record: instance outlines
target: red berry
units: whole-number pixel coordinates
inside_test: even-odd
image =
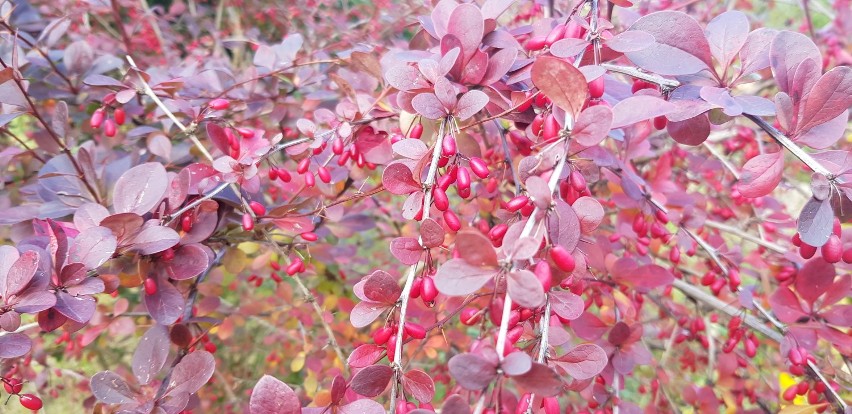
[[[315,178],[313,174],[312,173],[308,173],[303,175],[304,179],[304,182],[305,186],[309,188],[314,187],[315,183]]]
[[[655,129],[660,130],[662,130],[666,128],[667,124],[667,118],[664,116],[658,116],[653,119],[653,124]]]
[[[412,337],[417,339],[421,339],[425,338],[426,334],[426,329],[422,326],[418,324],[410,322],[405,322],[404,329],[405,333]]]
[[[562,271],[571,273],[575,268],[576,262],[573,256],[565,248],[560,245],[555,245],[550,251],[550,255],[554,262]]]
[[[14,378],[10,378],[3,382],[4,387],[7,393],[12,394],[18,394],[21,392],[23,384],[21,380]]]
[[[116,134],[117,130],[115,122],[111,119],[108,119],[104,121],[104,134],[108,137],[114,137]]]
[[[277,170],[273,167],[271,167],[268,172],[268,178],[271,180],[275,180],[278,178],[278,174]]]
[[[92,113],[90,120],[90,126],[93,128],[99,128],[102,124],[105,118],[105,108],[99,108]]]
[[[317,171],[317,174],[322,182],[325,183],[330,183],[331,181],[331,177],[330,173],[326,167],[322,166],[320,166]]]
[[[304,264],[301,259],[297,258],[296,258],[289,264],[285,270],[286,273],[290,276],[292,276],[300,272],[304,268]]]
[[[550,140],[557,137],[559,133],[559,126],[558,122],[552,113],[546,116],[544,120],[543,128],[542,133],[542,137],[546,140]]]
[[[290,182],[292,178],[291,174],[286,170],[282,168],[283,169],[277,169],[277,174],[279,179],[283,182]]]
[[[298,163],[297,167],[296,172],[300,174],[303,174],[307,172],[310,166],[310,163],[311,159],[309,158],[304,158]]]
[[[544,123],[544,114],[539,113],[535,116],[531,124],[531,131],[534,136],[540,136],[542,132],[542,128]]]
[[[386,326],[385,326],[378,329],[373,333],[372,337],[374,341],[377,345],[382,345],[388,342],[388,341],[394,333],[392,329]]]
[[[506,209],[510,212],[514,213],[524,207],[529,203],[529,198],[524,195],[519,195],[509,201],[506,205]]]
[[[800,253],[801,257],[805,259],[809,259],[813,257],[816,252],[817,248],[808,244],[803,242],[801,246],[800,247]]]
[[[249,205],[252,211],[258,216],[262,216],[266,214],[266,207],[260,203],[256,201],[250,201]]]
[[[157,293],[158,289],[157,283],[155,279],[150,277],[145,279],[144,284],[144,289],[146,294],[150,296],[150,295],[154,295]]]
[[[433,187],[432,193],[434,204],[437,209],[441,211],[446,211],[449,207],[449,201],[446,192],[438,186]]]
[[[548,397],[544,398],[542,402],[545,414],[559,414],[560,410],[560,406],[557,397]]]
[[[457,151],[456,142],[453,136],[447,134],[444,138],[442,142],[442,156],[449,157],[455,155]]]
[[[843,252],[842,259],[845,263],[849,263],[852,264],[852,248],[850,248]]]
[[[38,397],[32,394],[24,394],[20,396],[20,403],[24,408],[35,411],[41,409],[43,405],[42,400]]]
[[[469,162],[471,169],[479,178],[484,179],[489,176],[489,171],[486,163],[481,159],[477,157],[470,157]]]
[[[114,110],[114,116],[115,122],[119,125],[123,125],[125,122],[126,118],[126,114],[124,109],[119,107]]]
[[[468,307],[462,310],[460,315],[460,319],[463,324],[470,326],[476,324],[481,318],[482,314],[478,309]]]
[[[418,139],[421,138],[424,129],[422,125],[418,123],[411,128],[409,135],[410,138]]]
[[[802,242],[800,236],[801,235],[797,232],[792,238],[792,242],[794,246],[799,247],[801,246]]]
[[[244,213],[242,217],[242,226],[245,231],[252,231],[254,228],[254,221],[252,217],[249,213]]]
[[[416,298],[420,297],[423,283],[423,279],[421,278],[417,278],[413,280],[413,281],[409,295],[410,298]]]
[[[549,291],[552,285],[552,273],[551,268],[548,262],[544,260],[540,260],[535,266],[533,272],[537,278],[541,283],[545,291]]]
[[[550,32],[545,39],[545,45],[550,46],[554,43],[564,38],[566,31],[566,25],[561,24],[554,27]]]
[[[452,210],[448,209],[443,212],[443,218],[448,227],[454,232],[458,232],[461,228],[461,223],[458,218]]]
[[[222,98],[218,98],[213,100],[209,103],[210,108],[214,109],[215,110],[223,110],[228,108],[229,106],[229,101],[226,99]]]
[[[439,293],[437,289],[433,278],[429,276],[425,276],[422,283],[421,290],[421,297],[424,302],[433,302]]]
[[[525,45],[525,48],[530,51],[537,51],[543,49],[546,44],[547,38],[543,36],[537,36],[539,37],[534,37],[528,40]]]
[[[332,152],[336,155],[341,155],[343,152],[344,148],[344,144],[341,138],[337,137],[338,138],[335,138],[332,144]]]
[[[829,238],[827,242],[821,247],[821,252],[824,260],[830,263],[835,263],[839,262],[842,258],[843,253],[842,248],[842,242],[839,236],[833,233]]]
[[[312,232],[305,232],[300,234],[301,238],[307,241],[311,241],[312,242],[318,240],[318,235]]]
[[[598,99],[602,97],[604,93],[604,76],[600,76],[595,79],[588,84],[590,97],[593,99]]]

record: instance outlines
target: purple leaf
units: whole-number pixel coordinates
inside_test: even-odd
[[[739,53],[741,62],[740,77],[746,76],[750,74],[766,68],[770,66],[769,53],[771,42],[778,33],[776,30],[767,28],[760,28],[749,33],[745,43]]]
[[[337,411],[338,414],[386,414],[387,412],[382,404],[369,399],[360,399],[339,407]]]
[[[393,144],[392,148],[394,152],[406,158],[413,160],[419,160],[425,156],[429,151],[424,142],[418,139],[404,139]]]
[[[522,375],[513,377],[520,387],[530,392],[546,397],[556,396],[562,392],[563,382],[559,375],[549,366],[539,363],[533,363],[531,369],[526,373]]]
[[[784,92],[789,92],[795,87],[794,76],[800,64],[808,59],[814,62],[822,62],[822,57],[820,51],[809,37],[805,35],[788,31],[782,31],[773,38],[770,48],[769,57],[771,67],[779,89]]]
[[[469,60],[478,49],[484,33],[484,22],[479,7],[471,4],[462,4],[455,7],[449,17],[447,25],[447,33],[453,35],[459,39],[462,47],[462,52],[465,61]]]
[[[710,131],[710,123],[706,113],[692,118],[677,122],[673,121],[669,121],[667,125],[667,130],[674,140],[680,144],[696,146],[701,144],[708,138]]]
[[[567,61],[553,57],[542,56],[536,59],[531,68],[531,78],[534,85],[558,107],[575,116],[580,112],[588,97],[588,85],[583,74]]]
[[[499,81],[511,68],[517,58],[518,53],[517,49],[506,48],[498,51],[489,57],[487,69],[483,77],[479,82],[481,85],[488,86]]]
[[[595,146],[605,139],[611,128],[613,117],[613,112],[608,107],[601,105],[597,105],[588,108],[582,111],[578,117],[571,135],[572,138],[581,145],[588,147]]]
[[[773,102],[763,97],[743,95],[744,96],[737,96],[733,97],[737,104],[742,108],[742,112],[748,114],[759,116],[770,116],[775,115],[775,106]]]
[[[634,287],[638,291],[643,293],[655,288],[670,284],[674,278],[672,274],[666,269],[657,265],[644,265],[637,268],[635,262],[631,259],[622,258],[617,261],[614,273],[614,278],[620,282]]]
[[[229,141],[224,129],[221,126],[214,122],[206,122],[206,132],[208,137],[213,144],[218,149],[224,154],[230,154],[230,148]]]
[[[537,308],[543,304],[545,299],[544,291],[541,284],[533,273],[527,270],[516,270],[507,274],[508,295],[513,300],[523,307],[531,309]]]
[[[180,241],[180,237],[176,231],[168,227],[158,225],[156,220],[152,220],[144,226],[135,234],[127,240],[127,245],[129,245],[130,249],[144,255],[148,255],[160,252],[174,246]]]
[[[157,286],[157,292],[152,295],[145,295],[144,300],[147,309],[154,320],[164,325],[170,325],[177,321],[178,318],[182,316],[185,305],[185,300],[181,293],[167,280],[161,278],[156,280]]]
[[[555,313],[563,319],[574,320],[580,317],[584,310],[585,306],[584,302],[581,297],[568,291],[553,291],[548,293],[551,307]]]
[[[743,109],[738,102],[730,94],[726,88],[719,88],[711,86],[706,86],[701,89],[700,95],[702,99],[722,109],[725,114],[729,116],[738,116],[742,114]]]
[[[559,358],[560,364],[574,379],[581,380],[592,378],[600,373],[606,366],[608,358],[606,353],[600,346],[593,344],[582,344],[575,347]]]
[[[35,313],[52,308],[56,303],[56,295],[46,290],[34,290],[30,289],[22,293],[18,298],[14,310],[19,313]]]
[[[420,236],[424,246],[431,248],[437,247],[443,244],[445,236],[445,232],[442,226],[433,219],[429,218],[423,221],[420,226]]]
[[[357,303],[350,313],[350,321],[355,328],[362,328],[369,325],[374,321],[385,311],[389,308],[389,305],[367,301],[364,301]]]
[[[7,300],[11,296],[19,294],[29,284],[38,268],[39,260],[39,252],[31,250],[23,253],[18,256],[14,263],[9,267],[4,279],[0,279],[3,284],[0,288],[0,292],[2,297]]]
[[[849,116],[848,109],[833,119],[802,132],[797,132],[794,138],[796,142],[810,147],[816,149],[824,149],[832,146],[842,137],[847,127]]]
[[[677,110],[677,108],[674,104],[657,97],[646,95],[637,95],[626,98],[614,105],[612,109],[613,117],[611,129],[618,129],[639,122],[668,114]]]
[[[412,396],[418,401],[422,403],[427,403],[431,402],[435,394],[435,387],[432,378],[426,373],[420,370],[415,369],[405,373],[402,378],[402,384],[407,394]]]
[[[16,358],[24,355],[29,352],[32,346],[32,341],[25,333],[8,332],[10,333],[4,333],[0,338],[0,359]]]
[[[385,74],[385,78],[389,85],[401,91],[406,91],[418,89],[428,88],[430,85],[424,78],[418,69],[407,64],[400,64],[389,69]]]
[[[436,81],[434,85],[434,93],[445,110],[449,110],[455,107],[457,102],[457,93],[455,88],[452,83],[448,81],[445,77],[441,76]]]
[[[74,296],[64,291],[56,291],[56,302],[54,309],[71,320],[81,323],[85,323],[90,320],[96,308],[96,301],[90,296]]]
[[[705,32],[712,55],[721,65],[724,70],[738,54],[748,38],[750,26],[746,15],[739,11],[731,10],[717,16],[707,24]]]
[[[611,49],[617,52],[623,53],[632,52],[637,52],[652,46],[656,41],[653,35],[647,32],[638,30],[628,30],[617,35],[606,41],[606,45]]]
[[[697,21],[685,13],[673,11],[662,11],[647,15],[639,19],[628,30],[639,30],[647,32],[654,36],[656,41],[653,45],[639,51],[626,53],[627,57],[638,66],[650,71],[663,75],[686,75],[695,73],[712,67],[711,52],[703,31]]]
[[[68,261],[72,263],[81,263],[89,269],[95,269],[111,258],[114,253],[117,246],[117,241],[110,229],[98,226],[96,227],[91,227],[81,232],[74,240],[69,252]]]
[[[164,196],[169,181],[165,169],[161,163],[152,162],[139,165],[128,170],[117,180],[113,192],[113,207],[117,213],[134,213],[142,215],[150,211]]]
[[[524,352],[517,351],[506,355],[501,364],[501,367],[506,375],[511,376],[516,376],[526,374],[532,367],[532,360],[529,355]]]
[[[209,381],[215,370],[215,358],[208,352],[198,350],[188,354],[174,367],[170,379],[167,393],[172,395],[184,393],[189,394],[194,394],[204,385]]]
[[[397,280],[385,271],[377,270],[367,277],[364,286],[364,295],[371,301],[388,305],[392,305],[398,300],[402,290],[399,286]]]
[[[582,233],[588,234],[594,231],[600,224],[604,218],[605,212],[601,203],[592,197],[585,196],[577,199],[572,205],[572,207],[577,214],[579,219]]]
[[[368,397],[375,397],[379,395],[385,390],[393,375],[393,369],[386,365],[371,365],[357,372],[351,380],[350,387],[355,393]]]
[[[165,263],[165,270],[169,277],[176,280],[185,280],[197,276],[207,269],[209,262],[209,256],[203,247],[197,244],[181,245],[175,252],[175,257],[169,262]]]
[[[170,338],[168,328],[163,325],[155,324],[148,329],[141,339],[134,352],[131,365],[134,374],[140,384],[148,384],[163,367],[169,355]]]
[[[545,210],[550,207],[552,200],[552,193],[547,181],[539,176],[533,175],[525,180],[525,186],[530,197],[537,207],[541,210]]]
[[[818,125],[828,122],[848,110],[852,103],[852,68],[840,66],[834,68],[820,77],[809,93],[804,99],[804,106],[802,115],[798,122],[797,130],[806,130]]]
[[[488,386],[497,376],[497,367],[491,362],[477,355],[469,353],[462,353],[451,358],[448,364],[449,371],[452,376],[460,386],[468,390],[477,391],[481,390]]]
[[[783,286],[778,288],[775,292],[769,299],[773,311],[780,321],[787,323],[795,323],[801,318],[807,316],[801,306],[798,298],[789,287]]]
[[[434,277],[435,284],[440,293],[450,296],[464,296],[475,292],[484,286],[496,273],[497,269],[493,268],[486,268],[472,265],[462,259],[450,259],[441,266]]]
[[[125,380],[117,374],[110,371],[105,371],[95,374],[90,381],[90,389],[98,401],[108,404],[127,404],[136,402],[138,394],[132,390]]]
[[[384,169],[382,176],[382,183],[391,193],[399,195],[409,194],[422,189],[421,184],[414,180],[411,170],[404,164],[400,162],[393,162]]]
[[[470,406],[465,401],[459,394],[454,394],[446,399],[442,407],[441,414],[471,414]]]
[[[411,103],[416,112],[426,118],[435,120],[444,118],[447,114],[447,112],[444,106],[434,93],[425,93],[421,93],[415,96]]]
[[[561,199],[556,199],[555,211],[547,214],[547,229],[551,240],[560,245],[571,253],[577,246],[580,238],[580,224],[577,215],[571,206],[566,203]]]
[[[766,154],[758,155],[748,161],[743,167],[741,178],[737,184],[737,188],[742,195],[746,197],[753,198],[764,196],[772,192],[781,181],[784,165],[782,152]]]
[[[249,406],[251,414],[299,414],[301,410],[301,405],[298,397],[292,389],[280,380],[268,375],[264,375],[257,383],[254,387],[250,399]]]
[[[484,92],[477,90],[470,90],[460,98],[454,111],[454,115],[461,121],[465,120],[475,115],[487,105],[489,101],[488,97]]]
[[[574,57],[587,48],[590,44],[589,42],[583,39],[571,38],[566,38],[557,41],[549,49],[552,55],[561,58],[565,58]]]
[[[392,240],[390,244],[390,250],[394,257],[398,259],[402,263],[406,265],[413,265],[419,262],[420,258],[424,252],[424,248],[419,243],[417,239],[409,237],[400,237]]]
[[[802,242],[815,247],[820,247],[825,244],[832,233],[834,220],[834,213],[829,199],[821,201],[811,198],[806,204],[799,216],[797,228]]]

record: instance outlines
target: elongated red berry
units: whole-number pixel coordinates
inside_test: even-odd
[[[471,169],[475,175],[477,175],[480,179],[484,179],[488,177],[490,173],[487,165],[485,161],[480,158],[476,157],[471,157],[469,160],[469,164]]]
[[[90,119],[90,126],[95,129],[100,128],[105,118],[105,108],[99,108],[94,111]]]
[[[318,240],[318,237],[316,233],[312,232],[304,232],[300,234],[301,238],[307,241],[311,241],[312,242]]]
[[[425,338],[426,334],[426,329],[422,326],[418,324],[410,322],[405,322],[404,329],[405,333],[412,337],[417,339],[421,339]]]
[[[524,195],[519,195],[509,201],[506,205],[506,209],[510,212],[514,213],[524,207],[529,203],[529,198]]]
[[[852,248],[849,248],[844,251],[842,256],[842,260],[846,263],[852,264]]]
[[[456,142],[455,137],[448,135],[443,138],[442,144],[442,150],[441,155],[445,157],[449,157],[455,155],[457,151]]]
[[[43,404],[41,399],[32,394],[24,394],[20,396],[20,403],[24,408],[35,411],[42,409]]]
[[[307,173],[303,175],[304,179],[304,183],[306,187],[310,188],[315,186],[315,178],[313,174],[311,173]]]
[[[481,318],[482,314],[478,309],[468,307],[462,310],[460,314],[460,319],[463,324],[470,326],[478,323]]]
[[[14,378],[10,378],[3,382],[4,388],[8,394],[18,394],[22,391],[23,384],[21,380]]]
[[[421,287],[421,297],[424,302],[433,302],[439,293],[436,287],[434,280],[431,276],[426,276],[422,278],[423,280]]]
[[[544,114],[540,113],[535,116],[531,124],[531,131],[534,136],[539,136],[542,134],[542,130],[544,122]]]
[[[800,247],[800,253],[801,257],[805,259],[809,259],[813,257],[816,252],[817,248],[808,244],[803,242]]]
[[[575,268],[576,262],[573,256],[565,248],[560,245],[555,245],[550,251],[551,257],[556,265],[565,272],[572,272]]]
[[[376,345],[383,345],[388,342],[388,341],[394,333],[392,329],[386,326],[377,329],[372,335],[372,337]]]
[[[157,293],[158,289],[158,287],[155,279],[150,277],[145,279],[144,284],[144,289],[146,294],[149,295],[153,295]]]
[[[292,276],[300,272],[304,265],[304,264],[301,259],[297,258],[296,258],[289,264],[285,270],[286,273],[290,276]]]
[[[437,186],[433,188],[432,193],[434,204],[437,209],[441,211],[446,211],[449,207],[449,200],[445,191],[441,187]]]
[[[410,138],[419,139],[421,138],[424,129],[422,125],[418,123],[412,127],[410,132],[409,135]]]
[[[831,234],[828,240],[821,248],[821,252],[824,260],[829,263],[835,263],[839,262],[842,258],[843,254],[842,243],[841,239],[835,234]]]
[[[106,119],[103,124],[104,128],[104,134],[108,137],[113,137],[116,135],[117,129],[115,122],[111,119]]]
[[[602,97],[604,93],[604,76],[600,76],[593,80],[588,84],[590,97],[593,99],[597,99]]]
[[[549,291],[552,285],[552,273],[551,268],[548,262],[544,260],[540,260],[535,266],[533,272],[538,280],[542,285],[545,291]]]
[[[310,163],[311,159],[309,158],[304,158],[298,163],[296,171],[299,174],[303,174],[307,172],[310,166]]]
[[[569,176],[569,181],[571,186],[574,190],[579,192],[585,189],[587,185],[585,178],[582,173],[574,169]]]
[[[653,123],[655,129],[658,130],[662,130],[666,128],[667,124],[667,118],[664,116],[659,116],[654,118]]]
[[[245,231],[252,231],[254,228],[254,221],[252,217],[249,213],[244,213],[242,217],[242,226]]]
[[[286,169],[280,168],[281,169],[277,169],[277,174],[279,179],[283,182],[290,182],[292,178],[291,174]]]
[[[797,232],[792,238],[792,244],[797,247],[800,247],[802,243],[802,241],[799,233]]]
[[[330,173],[326,167],[322,166],[320,166],[317,171],[317,174],[322,182],[325,183],[330,183],[331,181],[331,177]]]
[[[538,36],[529,39],[525,44],[525,48],[529,51],[537,51],[543,49],[546,44],[546,36]]]
[[[638,214],[634,219],[632,223],[632,229],[636,234],[641,236],[645,234],[646,221],[643,214]]]
[[[248,203],[250,207],[253,212],[254,212],[256,216],[262,216],[266,214],[266,207],[262,204],[256,201],[252,201]]]
[[[457,172],[457,176],[456,185],[459,191],[469,190],[471,185],[471,180],[470,173],[466,167],[460,167]]]
[[[443,218],[449,229],[457,233],[461,228],[461,224],[458,217],[456,215],[451,209],[447,209],[447,210],[443,212]]]
[[[552,112],[545,117],[543,126],[542,135],[543,139],[548,140],[554,139],[558,136],[559,132],[559,126],[558,122]]]
[[[184,214],[181,219],[181,227],[182,231],[187,232],[191,231],[193,223],[192,215],[188,214]]]
[[[114,118],[117,125],[122,125],[125,123],[126,119],[126,114],[124,109],[120,107],[114,110]]]
[[[505,223],[500,223],[491,229],[488,234],[489,238],[494,241],[502,240],[503,237],[506,233],[508,229],[508,225]]]
[[[223,110],[228,108],[229,106],[229,101],[226,99],[222,98],[218,98],[213,100],[209,103],[210,108],[214,109],[215,110]]]
[[[543,399],[542,403],[544,410],[545,414],[560,414],[560,406],[557,397],[547,397]]]
[[[566,25],[561,24],[554,27],[550,32],[545,39],[545,45],[550,46],[554,43],[564,38],[566,30]]]

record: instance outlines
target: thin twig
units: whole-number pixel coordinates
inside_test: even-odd
[[[737,236],[744,240],[749,241],[779,254],[784,254],[789,250],[781,246],[745,232],[735,227],[722,223],[708,220],[704,222],[705,226],[726,232]]]

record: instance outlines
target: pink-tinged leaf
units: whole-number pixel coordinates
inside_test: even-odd
[[[375,397],[379,395],[385,390],[393,375],[393,369],[386,365],[372,365],[361,370],[353,377],[350,384],[350,388],[357,394],[367,397]]]
[[[32,290],[32,289],[24,292],[19,296],[16,304],[13,309],[19,313],[37,313],[55,306],[56,302],[56,295],[46,290]]]
[[[595,198],[583,196],[577,199],[572,206],[577,214],[579,220],[582,233],[589,234],[593,232],[601,223],[605,214],[603,207]]]
[[[778,152],[774,153],[757,155],[744,164],[741,178],[737,184],[737,188],[743,196],[753,198],[764,196],[772,192],[781,181],[783,170],[783,152]]]
[[[394,257],[398,259],[402,264],[409,265],[413,265],[419,262],[420,258],[424,252],[424,248],[419,243],[417,239],[409,237],[400,237],[392,240],[390,244],[390,250]]]
[[[692,118],[680,122],[670,121],[667,124],[667,131],[675,141],[681,144],[694,146],[701,145],[709,136],[711,127],[707,114],[702,114]]]
[[[414,180],[411,170],[404,163],[398,162],[394,162],[386,167],[382,175],[382,183],[391,193],[400,195],[409,194],[422,189],[421,184]]]
[[[742,95],[744,96],[738,96],[732,97],[742,109],[743,113],[759,116],[771,116],[775,115],[775,104],[770,100],[762,97],[756,96]]]
[[[655,288],[668,285],[675,279],[670,271],[658,265],[644,265],[634,269],[632,265],[625,265],[622,266],[614,277],[618,281],[632,286],[638,291],[643,293]],[[620,259],[619,262],[627,263],[625,259]]]
[[[367,301],[364,301],[357,303],[350,313],[350,321],[355,328],[362,328],[368,326],[380,316],[384,312],[389,309],[389,305]]]
[[[434,93],[445,110],[451,109],[455,107],[457,102],[457,92],[453,84],[444,77],[442,76],[436,80],[434,87]]]
[[[557,106],[576,117],[585,103],[589,95],[587,82],[583,74],[567,61],[553,57],[542,56],[536,59],[531,68],[531,77],[533,84]]]
[[[738,116],[742,114],[743,109],[738,102],[730,94],[726,88],[721,88],[709,86],[706,86],[701,89],[700,95],[702,99],[722,109],[725,114],[729,116]]]
[[[848,109],[833,119],[802,132],[797,132],[794,141],[802,145],[806,145],[815,149],[825,149],[834,145],[844,134],[848,124],[849,114]]]
[[[550,207],[552,200],[552,192],[547,181],[541,177],[536,175],[533,175],[528,178],[524,182],[528,195],[539,209],[544,210]]]
[[[444,76],[451,72],[455,67],[461,65],[461,47],[453,47],[445,52],[444,51],[439,63],[439,72],[440,76]],[[452,36],[449,36],[444,39],[456,39]],[[443,49],[444,43],[442,40],[442,51]]]
[[[497,272],[497,268],[490,268],[471,265],[466,261],[462,259],[450,259],[441,266],[434,277],[435,284],[440,293],[450,296],[464,296],[476,292],[486,284]]]
[[[29,352],[32,346],[32,340],[24,333],[9,332],[0,337],[0,359],[5,359],[21,357]]]
[[[117,213],[133,213],[142,215],[150,211],[163,197],[166,191],[169,180],[165,169],[161,163],[150,162],[136,166],[127,171],[117,180],[113,192],[113,207]]]
[[[517,59],[518,51],[519,50],[507,48],[505,49],[501,49],[489,57],[487,69],[483,77],[479,82],[481,85],[488,86],[499,81],[511,68]]]
[[[370,275],[366,279],[363,290],[365,296],[371,301],[388,305],[392,305],[398,300],[402,290],[399,286],[397,280],[385,271],[377,270]]]
[[[515,376],[522,375],[528,372],[532,367],[533,362],[529,355],[524,352],[517,351],[506,355],[500,366],[506,375],[511,376]]]
[[[833,282],[836,274],[835,266],[820,258],[815,258],[806,262],[799,271],[795,283],[796,290],[800,297],[806,301],[812,306],[817,299],[829,289]]]
[[[654,36],[648,32],[637,30],[629,30],[619,34],[608,40],[605,43],[609,48],[617,52],[623,53],[640,51],[652,46],[656,41]]]
[[[545,397],[555,396],[561,393],[564,384],[560,376],[556,373],[554,369],[544,364],[538,363],[533,363],[531,369],[525,374],[513,377],[516,383],[522,388],[529,392]]]
[[[509,8],[511,4],[517,0],[487,0],[482,6],[481,11],[483,18],[488,19],[496,19],[504,12]]]
[[[568,291],[557,291],[548,292],[551,307],[555,313],[563,319],[574,320],[580,317],[583,313],[585,306],[584,302],[581,297]]]
[[[102,205],[94,203],[86,203],[79,207],[74,214],[74,219],[73,219],[75,227],[81,232],[91,227],[98,226],[101,221],[109,215],[109,211]]]
[[[4,280],[0,281],[5,282],[3,286],[0,286],[0,292],[2,297],[7,300],[11,296],[19,294],[32,280],[38,267],[40,257],[37,251],[30,250],[21,254],[9,268]]]
[[[447,33],[453,35],[458,38],[462,46],[462,52],[465,61],[469,60],[478,49],[484,34],[484,20],[478,6],[471,4],[462,4],[455,7],[449,17],[447,28]]]
[[[611,128],[613,117],[613,111],[604,105],[596,105],[588,108],[582,111],[578,117],[571,135],[572,138],[581,145],[588,147],[595,146],[605,139]]]
[[[473,266],[489,266],[496,267],[498,264],[497,255],[488,238],[478,231],[470,230],[465,230],[457,233],[455,244],[458,251],[463,259]]]
[[[20,258],[20,254],[17,248],[7,245],[0,245],[0,297],[5,297],[6,295],[8,272],[16,261]]]
[[[852,104],[852,68],[839,65],[821,76],[805,99],[803,113],[798,122],[797,130],[805,130],[832,120],[849,109]]]
[[[574,57],[585,50],[590,44],[589,42],[583,39],[571,38],[565,38],[554,43],[549,49],[552,55],[561,58],[567,58]]]
[[[824,312],[821,314],[826,320],[830,324],[841,327],[842,326],[849,326],[852,322],[852,305],[838,305],[831,307],[829,311]]]
[[[799,216],[797,228],[802,242],[815,247],[820,247],[825,244],[832,233],[834,218],[834,214],[830,199],[821,201],[813,198],[807,202]]]
[[[442,103],[434,93],[426,93],[421,93],[415,96],[411,103],[413,107],[417,112],[419,114],[428,119],[442,119],[448,114]]]
[[[514,260],[524,261],[532,258],[536,254],[538,253],[541,243],[541,239],[527,236],[511,242],[507,241],[504,245],[504,251],[507,251],[509,256]]]
[[[143,227],[123,244],[131,250],[144,255],[148,255],[160,252],[174,246],[180,241],[180,237],[176,231],[168,227],[162,226],[155,224],[151,224]]]
[[[276,219],[272,221],[285,234],[293,236],[309,231],[313,231],[314,225],[310,217],[286,217],[288,218]]]
[[[337,411],[338,414],[386,414],[387,412],[382,404],[369,399],[360,399],[339,407]]]
[[[197,276],[207,269],[210,259],[205,249],[199,244],[181,245],[175,252],[175,256],[173,260],[165,264],[165,270],[169,277],[175,280],[185,280]]]
[[[385,78],[389,85],[401,91],[405,91],[428,88],[430,85],[422,75],[418,69],[407,64],[401,64],[391,67],[385,74]]]
[[[639,51],[626,53],[627,57],[637,65],[647,70],[663,75],[686,75],[695,73],[712,67],[711,52],[703,31],[697,21],[685,13],[673,11],[661,11],[644,16],[635,22],[629,30],[638,30],[647,32],[655,37],[655,44]],[[671,30],[674,26],[679,30]]]
[[[532,272],[525,270],[516,270],[511,272],[507,276],[508,294],[510,298],[525,308],[534,309],[540,307],[544,302],[545,298],[545,294],[541,283]]]
[[[668,114],[677,110],[677,107],[673,104],[660,98],[648,95],[636,95],[627,98],[614,105],[612,110],[613,114],[611,129],[618,129],[639,122]]]
[[[76,322],[85,323],[89,321],[94,313],[96,306],[94,299],[90,296],[74,296],[64,291],[58,291],[56,294],[56,303],[54,309],[68,318]]]
[[[407,372],[403,375],[402,380],[403,386],[407,394],[412,396],[418,401],[422,403],[427,403],[431,402],[435,394],[435,387],[432,378],[426,373],[420,370],[415,369]]]
[[[437,247],[443,244],[445,236],[445,232],[442,226],[433,219],[430,218],[423,221],[420,226],[420,236],[424,246],[428,248],[432,248]]]
[[[169,355],[170,338],[168,328],[163,325],[155,324],[149,328],[140,340],[134,352],[131,365],[134,374],[140,384],[148,384],[163,367]]]
[[[794,82],[794,76],[800,64],[809,59],[815,62],[822,62],[822,57],[820,51],[809,37],[803,34],[787,31],[782,31],[774,37],[770,46],[769,57],[771,67],[779,89],[784,92],[789,92],[795,87]]]
[[[491,362],[477,355],[470,353],[463,353],[452,357],[448,363],[448,368],[451,375],[461,387],[473,391],[478,391],[483,389],[489,385],[497,376],[497,367]]]
[[[489,101],[488,95],[481,91],[477,90],[470,90],[460,98],[454,111],[454,116],[458,118],[461,121],[465,120],[475,115],[487,105]]]
[[[90,269],[95,269],[111,258],[114,253],[117,246],[117,241],[110,229],[98,226],[90,228],[81,232],[75,239],[70,249],[68,261],[71,263],[81,263]]]
[[[582,344],[575,347],[562,356],[557,359],[562,367],[575,379],[582,380],[592,378],[600,373],[606,367],[608,359],[605,350],[596,344]]]
[[[441,414],[471,414],[470,406],[460,395],[454,394],[447,398],[444,403],[442,407]]]
[[[203,351],[193,351],[185,356],[174,368],[169,383],[169,390],[166,394],[178,394],[182,393],[191,394],[195,393],[210,380],[215,370],[215,358],[209,352]]]
[[[419,160],[429,152],[425,143],[419,139],[402,139],[391,146],[394,152],[406,158],[413,160]]]
[[[483,78],[487,69],[489,58],[488,54],[480,50],[476,50],[475,52],[462,68],[462,74],[459,81],[464,84],[479,84]]]
[[[108,404],[123,404],[134,403],[139,395],[133,391],[124,379],[117,374],[110,371],[104,371],[96,374],[90,379],[90,388],[93,394],[98,401]]]
[[[559,244],[569,252],[571,252],[577,247],[580,237],[580,223],[578,218],[572,207],[566,203],[561,199],[556,199],[555,211],[547,214],[547,229],[550,239],[555,243]]]
[[[779,320],[785,323],[796,323],[799,319],[808,316],[802,308],[798,298],[789,287],[779,287],[769,299],[773,312],[777,316]]]
[[[297,395],[290,387],[283,382],[269,375],[264,375],[253,388],[249,404],[251,414],[299,414],[301,411],[301,404]]]
[[[364,344],[355,349],[348,357],[347,362],[352,368],[363,368],[374,364],[379,361],[385,349],[382,347],[377,346],[373,344]]]
[[[745,43],[748,37],[750,27],[748,19],[744,13],[734,10],[730,10],[717,16],[707,24],[705,31],[711,53],[718,63],[725,69],[737,55]]]
[[[748,35],[745,43],[739,53],[741,62],[740,77],[746,76],[750,74],[766,68],[770,66],[769,52],[772,41],[778,32],[776,30],[767,28],[760,28],[753,31]]]
[[[424,200],[424,191],[417,191],[410,194],[407,198],[403,204],[402,211],[402,216],[407,220],[413,220],[417,215],[420,210],[423,206]]]
[[[440,0],[431,12],[431,21],[436,38],[440,39],[447,33],[450,17],[458,4],[455,0]]]
[[[599,339],[610,327],[607,325],[593,314],[585,311],[580,317],[572,321],[571,326],[576,334],[583,339],[591,341]]]
[[[153,295],[145,295],[144,300],[147,310],[154,320],[164,325],[170,325],[176,322],[178,318],[182,316],[185,305],[185,300],[181,293],[169,282],[164,279],[157,279],[157,292]]]
[[[219,125],[213,122],[208,122],[205,129],[208,137],[215,147],[224,154],[230,154],[230,148],[229,141],[224,129]]]

